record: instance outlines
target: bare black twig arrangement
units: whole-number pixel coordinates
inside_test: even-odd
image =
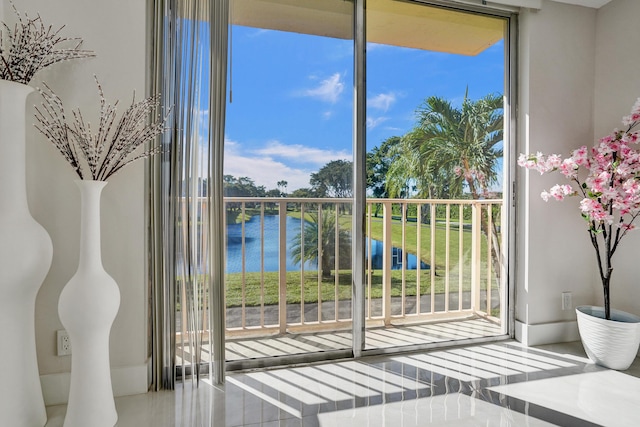
[[[129,163],[161,152],[161,147],[139,150],[142,145],[153,140],[164,131],[167,116],[162,117],[157,112],[159,105],[159,96],[152,96],[136,103],[134,91],[133,100],[116,125],[117,101],[112,105],[106,102],[102,88],[96,76],[96,82],[100,98],[100,113],[97,133],[92,133],[91,124],[85,121],[79,109],[72,110],[73,120],[71,125],[67,124],[65,113],[61,99],[44,83],[46,90],[38,89],[44,99],[41,108],[36,107],[36,127],[59,151],[76,172],[81,179],[105,181]],[[147,124],[149,117],[156,118]]]
[[[19,83],[28,84],[37,72],[53,64],[64,61],[96,56],[93,51],[81,49],[82,40],[78,38],[68,38],[60,35],[64,25],[55,31],[51,25],[46,26],[39,15],[35,18],[31,18],[26,15],[22,16],[11,2],[18,19],[13,31],[5,22],[1,22],[0,31],[0,79]]]

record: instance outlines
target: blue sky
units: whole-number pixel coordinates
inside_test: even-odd
[[[250,177],[268,189],[276,188],[276,182],[283,179],[289,182],[287,191],[309,186],[309,176],[331,160],[352,158],[353,86],[353,41],[234,26],[230,56],[231,62],[229,77],[232,102],[227,104],[225,138],[225,174]],[[468,85],[470,98],[476,99],[490,93],[504,93],[504,45],[500,42],[474,57],[371,44],[367,45],[367,151],[389,137],[404,134],[414,126],[416,109],[427,96],[436,95],[460,105]]]

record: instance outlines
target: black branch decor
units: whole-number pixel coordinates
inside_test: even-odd
[[[82,39],[61,36],[64,25],[57,29],[50,25],[45,25],[39,14],[34,19],[26,15],[22,16],[11,2],[18,20],[13,29],[5,22],[1,22],[0,31],[0,79],[24,84],[28,84],[37,72],[53,64],[64,61],[96,56],[93,51],[81,49]]]
[[[101,181],[105,181],[129,163],[161,152],[161,147],[140,150],[145,143],[152,141],[165,130],[166,116],[162,117],[158,112],[159,104],[159,96],[152,96],[136,103],[134,91],[132,104],[123,112],[120,120],[116,122],[118,100],[112,105],[106,102],[102,86],[94,75],[100,99],[100,111],[97,132],[93,133],[89,122],[85,120],[79,108],[72,111],[73,120],[68,124],[62,100],[44,83],[45,90],[37,88],[44,100],[40,108],[35,108],[36,127],[58,150],[75,171],[81,179]],[[151,122],[147,123],[151,116]]]

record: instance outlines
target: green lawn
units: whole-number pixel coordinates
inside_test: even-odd
[[[459,230],[458,223],[452,221],[449,232],[449,292],[458,292],[458,282],[459,266],[462,262],[463,291],[470,290],[471,233],[469,229]],[[265,272],[263,278],[259,273],[244,273],[244,305],[249,306],[278,304],[279,296],[279,274],[275,272]],[[431,225],[408,221],[405,225],[405,247],[407,252],[417,255],[417,227],[421,226],[420,254],[423,262],[431,265]],[[436,221],[435,232],[435,293],[445,293],[446,243],[446,229],[444,221]],[[238,306],[242,304],[242,273],[226,274],[226,298],[228,307]],[[302,297],[300,271],[288,271],[286,275],[287,303],[299,303]],[[304,276],[304,300],[308,303],[317,302],[318,290],[318,275],[316,271],[307,271]],[[342,300],[351,298],[351,270],[339,271],[338,298]],[[322,301],[331,301],[335,299],[335,278],[323,278],[320,286]],[[371,294],[373,298],[382,298],[382,270],[374,270],[372,276]],[[416,294],[416,270],[405,270],[405,294],[411,296]],[[383,241],[383,217],[373,217],[371,224],[370,236],[376,240]],[[402,247],[402,222],[395,218],[392,222],[392,246]],[[392,270],[392,296],[402,296],[402,270]],[[431,293],[431,270],[423,269],[420,276],[420,294],[427,294]],[[482,256],[481,287],[486,288],[486,239],[482,238]],[[351,229],[351,215],[340,215],[340,228]],[[460,231],[462,233],[463,251],[461,260],[459,252]],[[288,215],[299,218],[302,214],[298,211],[290,211]],[[306,212],[306,220],[311,219]],[[251,214],[260,214],[255,211]]]
[[[446,228],[444,224],[436,223],[435,230],[435,250],[434,257],[436,270],[445,268],[447,248],[446,245]],[[425,224],[420,224],[420,231],[421,235],[420,244],[420,257],[422,261],[430,265],[431,263],[431,225]],[[450,226],[449,234],[449,269],[453,266],[457,266],[459,259],[459,242],[460,232],[457,227]],[[407,252],[412,254],[417,255],[418,241],[417,231],[418,223],[405,223],[405,248]],[[392,246],[397,247],[402,247],[402,222],[399,220],[392,220],[392,229],[391,234]],[[373,239],[383,241],[383,219],[379,218],[373,218],[371,224],[370,234]],[[463,261],[470,260],[471,250],[471,232],[468,230],[463,230]],[[486,243],[482,246],[486,251]]]
[[[262,302],[266,305],[278,304],[279,296],[279,274],[275,272],[265,272],[263,285],[260,273],[245,273],[245,306],[257,306]],[[242,304],[242,274],[238,273],[226,274],[226,299],[228,307],[238,306]],[[287,290],[287,303],[300,303],[302,294],[300,272],[287,272],[286,276]],[[318,288],[318,279],[317,272],[313,271],[304,273],[304,299],[307,304],[317,302]],[[340,300],[351,299],[351,270],[339,271],[338,297]],[[323,278],[321,284],[321,297],[323,301],[335,301],[335,281],[334,276],[330,278]],[[376,298],[382,298],[382,270],[373,270],[372,275],[371,297]],[[415,296],[417,288],[416,283],[416,270],[405,270],[405,294],[409,296]],[[391,296],[402,296],[402,272],[398,270],[391,270]],[[431,294],[430,270],[422,270],[420,277],[420,295]],[[434,284],[436,293],[445,293],[445,278],[441,276],[436,276]],[[458,292],[458,276],[451,274],[450,279],[449,292]],[[463,291],[470,291],[470,274],[463,281]],[[486,287],[486,278],[482,278],[480,286]],[[369,296],[368,291],[365,287],[365,295]]]
[[[436,220],[435,233],[435,266],[436,270],[445,268],[446,260],[446,225],[444,219]],[[449,269],[457,269],[459,258],[459,240],[460,234],[458,222],[451,221],[449,234]],[[421,229],[420,252],[420,259],[427,264],[431,265],[431,224],[420,224]],[[417,256],[417,222],[406,222],[405,227],[405,249],[409,253]],[[383,216],[372,217],[370,235],[374,240],[383,241]],[[393,247],[402,247],[402,221],[398,219],[393,219],[391,237]],[[470,263],[472,237],[470,229],[463,228],[463,263]],[[342,228],[350,230],[352,218],[350,215],[341,215],[340,224]],[[482,238],[482,257],[483,263],[486,259],[486,239]],[[287,213],[292,217],[301,218],[300,211]],[[307,212],[305,219],[310,220]]]
[[[261,278],[261,273],[245,273],[244,293],[245,297],[244,306],[277,305],[279,301],[279,272],[264,272],[264,283]],[[226,274],[225,289],[227,307],[236,307],[242,305],[242,274],[238,273]],[[287,294],[287,303],[300,303],[302,298],[300,272],[286,272]],[[317,303],[318,285],[317,272],[311,271],[304,274],[304,297],[305,303]],[[351,300],[351,270],[339,271],[338,300]],[[322,301],[335,301],[335,275],[330,278],[323,278],[320,285]],[[391,270],[391,296],[396,297],[402,296],[402,270]],[[417,288],[416,281],[416,270],[405,270],[405,296],[415,296]],[[382,298],[382,270],[374,270],[372,274],[371,298]],[[431,293],[431,279],[429,270],[422,270],[420,276],[420,295],[427,295]],[[445,278],[440,275],[435,277],[435,294],[445,293]],[[449,292],[455,293],[459,292],[457,275],[453,274],[450,277]],[[470,274],[462,282],[462,291],[470,291]],[[486,289],[486,275],[481,278],[481,287]],[[497,291],[497,286],[494,280],[491,288]],[[365,285],[365,296],[368,297],[368,289]],[[181,305],[178,301],[178,310]]]

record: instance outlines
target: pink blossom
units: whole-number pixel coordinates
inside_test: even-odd
[[[599,144],[592,149],[598,151],[596,152],[604,156],[605,156],[613,152],[613,151],[617,151],[618,147],[617,139],[616,135],[610,135],[600,139]]]
[[[625,177],[631,174],[632,170],[629,164],[623,162],[618,165],[615,171],[615,173],[619,174],[621,177]]]
[[[559,168],[561,173],[566,177],[570,179],[577,177],[577,174],[579,167],[575,162],[573,158],[570,157],[565,159],[562,163]]]
[[[621,216],[628,215],[631,211],[630,206],[625,199],[619,199],[615,201],[614,201],[612,205],[614,209],[620,210],[619,211]]]
[[[537,152],[534,156],[533,154],[528,155],[520,154],[518,160],[518,165],[526,168],[536,170],[543,174],[551,169],[547,168],[545,157],[541,152]]]
[[[627,158],[631,156],[637,156],[637,153],[630,148],[626,142],[620,149],[620,153],[619,153],[622,157]]]
[[[551,196],[551,194],[545,190],[541,192],[541,198],[546,202],[548,201]]]
[[[634,113],[627,116],[626,115],[623,119],[622,123],[627,126],[629,126],[638,121],[639,119],[640,121],[640,113]]]
[[[592,168],[601,167],[605,164],[607,159],[605,153],[603,153],[595,148],[593,148],[591,153],[592,159],[593,161],[589,163],[589,166],[585,165],[587,167]]]
[[[517,163],[519,166],[524,167],[528,169],[533,167],[536,164],[530,159],[531,158],[523,153],[521,153],[518,158]],[[454,173],[458,174],[458,170],[459,172],[460,168],[458,165],[455,169],[454,167]]]
[[[629,126],[636,122],[640,119],[640,98],[638,98],[631,110],[631,112],[629,116],[625,116],[622,121],[623,125]]]
[[[593,199],[589,198],[585,198],[581,200],[580,204],[580,208],[583,213],[588,215],[595,210],[599,209],[603,209],[600,203]]]
[[[580,207],[583,213],[591,220],[598,222],[606,222],[612,225],[613,221],[613,217],[607,213],[602,204],[596,200],[589,198],[584,198],[580,203]]]
[[[547,162],[545,157],[541,152],[537,152],[534,157],[535,167],[535,169],[539,171],[541,175],[552,170],[548,167]]]
[[[602,144],[610,144],[612,140],[614,140],[616,137],[615,131],[614,133],[605,136],[601,138],[600,138],[599,142]]]
[[[552,154],[547,157],[546,163],[546,167],[550,170],[554,170],[559,168],[562,162],[562,160],[560,156],[556,154]]]
[[[638,193],[640,189],[640,185],[636,179],[632,178],[627,180],[622,184],[622,186],[624,190],[627,194],[636,194]]]
[[[608,185],[611,178],[610,173],[605,170],[601,172],[596,176],[591,176],[585,180],[586,183],[593,192],[600,193],[604,192],[604,187]]]
[[[625,135],[625,141],[628,143],[632,143],[637,144],[640,140],[640,132],[632,132],[634,133],[629,133]]]
[[[575,163],[579,166],[588,166],[589,161],[588,160],[588,154],[587,147],[583,146],[578,149],[574,150],[572,157]]]
[[[546,190],[541,193],[541,197],[544,201],[548,201],[552,196],[555,200],[562,201],[567,196],[573,195],[576,193],[570,185],[564,184],[566,185],[556,185],[552,187],[547,192]]]
[[[626,231],[629,231],[634,230],[637,228],[635,224],[622,223],[618,225],[618,227]]]
[[[609,201],[613,201],[618,199],[619,194],[617,190],[613,187],[603,187],[600,193],[601,193],[601,198],[607,205]]]
[[[555,199],[559,201],[563,200],[565,196],[573,194],[573,190],[571,186],[569,185],[554,185],[550,190],[550,195],[554,197]]]
[[[614,139],[616,140],[611,141],[611,143],[604,147],[603,146],[603,151],[606,150],[607,150],[608,153],[617,152],[621,149],[620,141],[618,139]]]

